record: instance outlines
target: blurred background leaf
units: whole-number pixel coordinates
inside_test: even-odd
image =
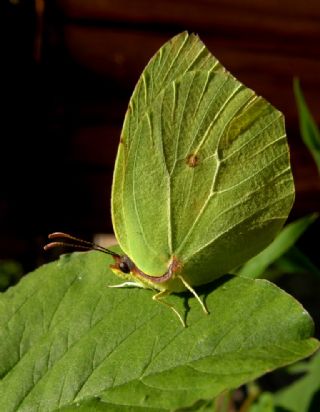
[[[274,394],[275,404],[291,412],[319,412],[320,408],[320,351],[307,362],[303,362],[299,368],[300,363],[296,364],[294,368],[288,368],[289,373],[298,373],[305,372],[304,376],[295,381],[292,385]]]
[[[316,123],[305,101],[305,99],[301,89],[299,80],[296,78],[294,81],[294,92],[298,109],[300,125],[300,132],[303,140],[313,157],[316,163],[319,172],[320,174],[320,132]]]
[[[13,260],[0,260],[0,291],[4,291],[5,290],[10,286],[16,284],[21,277],[23,273],[23,269],[21,264],[20,263]]]
[[[236,271],[237,274],[252,278],[257,278],[261,277],[268,278],[267,269],[292,248],[301,236],[313,222],[317,219],[318,215],[316,214],[312,214],[289,224],[286,226],[270,245],[257,255],[244,264],[241,268]],[[297,266],[291,260],[291,265],[297,269]]]

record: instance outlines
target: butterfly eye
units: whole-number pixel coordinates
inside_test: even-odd
[[[129,265],[125,262],[121,262],[119,265],[119,269],[124,273],[130,273],[131,269],[130,271]]]

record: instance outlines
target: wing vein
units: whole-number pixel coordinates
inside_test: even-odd
[[[185,46],[189,38],[189,35],[186,35],[186,36],[180,47],[178,51],[175,55],[174,59],[172,59],[171,64],[170,64],[168,69],[164,76],[163,75],[162,83],[164,83],[170,72],[174,64],[177,60],[181,53],[181,52]],[[181,61],[179,65],[178,68],[181,64]],[[177,72],[177,69],[176,70]]]
[[[241,88],[244,87],[240,83],[232,92],[227,98],[218,111],[215,115],[213,120],[210,123],[202,139],[199,143],[194,153],[198,153],[201,147],[205,142],[206,141],[212,127],[216,122],[226,106],[232,99]],[[217,148],[219,144],[219,140],[217,143]]]
[[[135,184],[135,174],[137,158],[139,150],[138,150],[141,139],[141,134],[138,138],[137,146],[136,150],[134,154],[133,167],[133,176],[132,191],[133,201],[137,219],[138,225],[145,243],[145,244],[150,251],[154,254],[156,254],[156,252],[149,244],[146,238],[146,236],[142,225],[140,216],[137,205],[136,193]],[[153,139],[153,132],[149,115],[147,114],[148,123],[150,130],[150,134]]]
[[[236,153],[240,151],[254,140],[260,135],[270,126],[277,121],[282,117],[282,116],[281,112],[280,115],[276,118],[272,119],[267,125],[258,131],[254,136],[249,139],[241,146],[235,150],[227,156],[226,157],[221,160],[224,161],[225,161],[236,154]]]
[[[184,156],[185,158],[186,154],[191,153],[191,149],[198,135],[204,121],[204,120],[208,113],[211,108],[212,103],[214,102],[220,91],[226,83],[228,79],[227,77],[222,84],[220,86],[208,104],[206,109],[202,117],[196,130],[195,129],[194,137],[189,145],[189,146]]]
[[[198,250],[194,251],[193,250],[191,255],[185,258],[185,262],[187,262],[197,254],[207,247],[211,245],[213,243],[218,239],[242,224],[257,214],[258,214],[276,204],[286,199],[293,195],[290,193],[280,198],[279,198],[275,201],[268,204],[264,207],[247,216],[243,219],[234,224],[224,231],[219,233],[216,237],[212,239],[204,245],[199,248]],[[279,216],[277,217],[273,217],[259,222],[260,224],[263,223],[274,220],[286,219],[288,217],[286,216]],[[242,199],[237,205],[243,203]],[[232,207],[231,209],[228,210],[232,210]]]
[[[180,117],[179,121],[179,125],[177,135],[177,141],[175,149],[175,155],[172,168],[170,172],[170,176],[171,176],[174,170],[177,160],[178,155],[178,151],[179,143],[181,135],[181,130],[182,122],[186,108],[187,103],[192,85],[194,80],[195,74],[194,74],[191,81],[190,80],[189,87],[188,92],[187,92],[185,100],[183,103],[183,108],[182,108]]]
[[[175,252],[177,253],[181,250],[189,238],[190,238],[191,234],[195,228],[200,218],[204,212],[209,203],[212,198],[217,192],[211,192],[211,193],[207,198],[204,204],[185,237],[181,243],[177,251]],[[257,192],[263,188],[271,184],[274,180],[275,179],[272,179],[265,184],[256,189],[240,199],[239,202],[235,203],[230,207],[226,209],[223,209],[222,212],[215,216],[213,220],[212,219],[211,224],[227,212],[244,203],[244,201],[249,199],[250,198]],[[285,154],[282,154],[272,161],[267,165],[263,167],[266,168],[270,166],[273,162]],[[260,173],[262,169],[260,169],[259,172]],[[276,178],[279,177],[278,175]]]

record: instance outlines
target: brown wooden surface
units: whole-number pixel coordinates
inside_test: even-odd
[[[3,235],[0,241],[4,255],[11,253],[12,247],[6,240],[15,236],[20,240],[19,251],[25,241],[43,237],[46,232],[53,230],[68,230],[87,236],[95,232],[112,232],[109,205],[113,165],[125,110],[134,86],[143,68],[154,53],[165,41],[182,30],[195,31],[199,34],[213,54],[240,80],[270,101],[285,114],[297,190],[297,198],[292,217],[320,210],[320,182],[315,165],[300,139],[296,109],[292,88],[293,76],[299,76],[306,99],[320,125],[319,95],[320,87],[320,2],[316,0],[306,2],[283,0],[215,0],[163,1],[135,0],[106,1],[102,0],[57,0],[45,3],[45,13],[41,21],[42,39],[33,39],[34,44],[42,44],[42,52],[34,62],[32,36],[40,32],[35,27],[37,19],[32,20],[27,31],[30,35],[26,51],[26,30],[22,31],[20,17],[30,23],[30,10],[12,7],[6,19],[8,46],[4,59],[8,67],[8,76],[3,83],[7,90],[7,113],[9,154],[5,160],[4,171],[11,170],[16,147],[20,147],[18,159],[14,162],[20,166],[13,170],[10,185],[0,202],[0,213],[4,223]]]

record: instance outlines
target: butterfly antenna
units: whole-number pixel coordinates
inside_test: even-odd
[[[67,242],[63,241],[55,241],[51,242],[44,246],[44,250],[48,250],[53,248],[62,246],[67,247],[76,248],[86,250],[95,250],[114,256],[119,257],[118,254],[95,243],[84,240],[63,232],[55,232],[48,235],[48,239],[63,239],[67,240]],[[69,240],[77,243],[68,242]]]

